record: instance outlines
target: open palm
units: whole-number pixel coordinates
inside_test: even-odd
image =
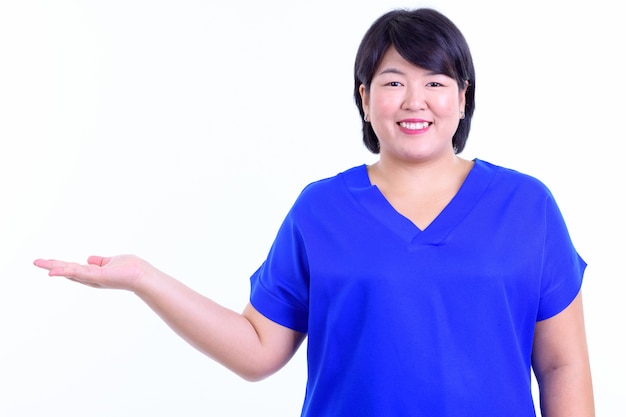
[[[134,290],[145,271],[149,267],[148,263],[137,257],[132,255],[122,255],[112,257],[90,256],[85,264],[49,259],[38,259],[33,262],[35,266],[48,270],[50,276],[61,276],[86,285],[98,288],[110,288],[130,290]]]

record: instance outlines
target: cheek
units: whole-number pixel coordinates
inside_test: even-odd
[[[370,106],[371,112],[377,114],[381,115],[388,114],[394,111],[398,106],[395,99],[392,96],[386,95],[384,96],[380,96],[372,97],[370,101]]]
[[[458,98],[459,97],[453,96],[448,96],[444,97],[440,97],[437,103],[437,107],[439,110],[441,115],[448,115],[456,117],[460,111],[462,107],[461,103]]]

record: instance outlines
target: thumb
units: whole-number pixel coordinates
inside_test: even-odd
[[[90,256],[87,260],[88,264],[92,265],[103,266],[107,264],[111,259],[110,257],[92,256]]]

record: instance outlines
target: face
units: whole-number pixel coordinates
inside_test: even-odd
[[[452,138],[459,124],[465,104],[465,88],[461,91],[455,79],[418,67],[407,61],[392,47],[384,55],[374,75],[369,91],[365,91],[365,86],[361,85],[360,90],[364,110],[380,142],[380,154],[381,160],[390,158],[407,161],[421,161],[436,158],[454,156]]]

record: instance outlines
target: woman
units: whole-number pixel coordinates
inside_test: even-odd
[[[53,260],[36,260],[34,265],[90,286],[132,290],[189,343],[248,380],[259,380],[281,369],[308,336],[308,379],[302,416],[534,416],[530,369],[538,376],[543,416],[593,416],[594,408],[580,291],[585,264],[573,247],[560,212],[548,189],[534,178],[479,160],[469,161],[459,157],[467,139],[474,108],[475,75],[469,47],[455,25],[435,10],[391,11],[375,21],[362,40],[355,62],[355,100],[363,118],[363,140],[369,150],[381,156],[375,164],[358,166],[306,186],[288,214],[265,261],[252,277],[250,302],[240,314],[224,308],[134,256],[90,257],[86,265]]]

